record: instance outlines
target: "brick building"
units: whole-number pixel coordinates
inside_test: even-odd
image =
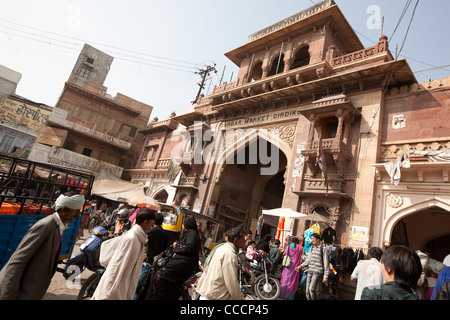
[[[37,141],[30,154],[30,159],[65,166],[87,170],[97,174],[102,168],[123,179],[130,180],[129,176],[123,174],[124,168],[134,168],[141,148],[142,136],[137,133],[146,127],[153,107],[119,93],[114,97],[109,95],[104,84],[114,58],[89,45],[85,44],[63,89],[60,97],[53,109],[46,126],[40,130]]]
[[[125,170],[130,177],[132,182],[145,185],[146,189],[146,194],[159,201],[165,203],[173,203],[175,195],[177,189],[173,187],[174,182],[179,180],[179,167],[172,159],[172,153],[177,144],[179,144],[180,140],[178,131],[181,126],[171,118],[160,121],[155,117],[147,127],[139,132],[143,137],[141,153],[137,159],[136,166],[132,169]]]

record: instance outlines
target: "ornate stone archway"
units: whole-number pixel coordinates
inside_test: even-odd
[[[443,235],[448,234],[448,223],[444,222],[450,219],[450,196],[427,194],[412,194],[397,192],[387,192],[384,197],[385,203],[384,218],[381,222],[380,235],[377,242],[376,232],[374,235],[374,245],[385,246],[391,245],[392,234],[396,224],[414,215],[416,217],[420,213],[425,214],[434,210],[448,213],[447,217],[441,217],[441,220],[438,219],[430,214],[427,219],[423,218],[415,223],[415,232],[410,233],[410,237],[416,238],[411,245],[413,250],[420,249],[427,242],[432,239]],[[423,223],[419,223],[420,220],[428,223],[427,225]],[[422,229],[422,232],[417,232]],[[428,228],[433,230],[425,229]],[[442,220],[444,218],[447,220]]]

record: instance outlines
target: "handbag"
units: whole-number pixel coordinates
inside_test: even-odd
[[[153,266],[155,266],[158,268],[159,268],[165,265],[173,256],[174,254],[172,245],[171,247],[170,245],[167,249],[156,256],[154,258],[153,262]]]
[[[291,260],[289,256],[288,255],[284,255],[282,262],[282,266],[285,267],[289,267],[291,263]]]
[[[285,267],[289,267],[291,263],[291,260],[287,252],[289,249],[289,243],[288,241],[288,246],[284,254],[282,262],[282,266]]]

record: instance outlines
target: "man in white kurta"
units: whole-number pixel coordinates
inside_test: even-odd
[[[98,285],[93,295],[93,299],[98,300],[131,300],[135,293],[143,262],[145,258],[145,245],[148,239],[146,231],[150,230],[153,225],[155,217],[155,211],[145,208],[140,210],[136,217],[136,223],[132,228],[120,237],[123,237],[118,244]]]
[[[369,249],[369,260],[362,260],[358,261],[357,265],[351,275],[351,280],[357,281],[357,286],[355,296],[355,300],[361,300],[361,296],[363,289],[367,287],[372,288],[379,288],[385,281],[382,272],[382,267],[380,261],[381,257],[383,253],[381,249],[377,247],[373,247]]]

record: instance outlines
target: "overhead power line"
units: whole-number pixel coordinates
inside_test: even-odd
[[[404,8],[401,14],[392,34],[389,38],[388,41],[390,41],[393,37],[397,30],[407,11],[410,5],[412,0],[407,0]]]
[[[400,54],[403,49],[409,32],[412,22],[414,18],[417,7],[419,3],[419,0],[417,0],[414,8],[413,11],[410,21],[408,25],[408,27],[406,31],[405,36],[402,43],[401,47],[396,57],[397,60],[399,54]]]
[[[131,62],[142,64],[154,67],[174,70],[188,72],[193,73],[194,71],[193,66],[183,66],[183,65],[157,61],[138,57],[118,52],[109,51],[110,54],[114,54],[114,58],[126,61]],[[0,29],[0,32],[13,36],[19,37],[30,40],[40,42],[42,43],[76,51],[79,52],[82,45],[65,41],[63,41],[49,37],[25,32],[24,31],[25,35],[2,30]],[[5,27],[20,32],[24,32],[13,28]],[[44,40],[34,37],[40,37],[47,40]],[[6,26],[0,25],[0,28]],[[77,46],[75,47],[71,47],[69,46]],[[125,57],[117,56],[121,55]]]
[[[64,35],[44,30],[32,27],[17,23],[2,19],[0,21],[2,21],[14,25],[48,34],[55,36],[61,37],[67,39],[79,41],[85,43],[91,43],[97,45],[114,49],[122,51],[158,59],[175,62],[187,64],[193,67],[199,64],[197,63],[182,60],[169,58],[160,56],[152,55],[149,54],[122,48],[101,43]],[[12,27],[2,26],[7,28],[26,33],[41,37],[48,38],[57,41],[74,45],[79,45],[76,44],[46,36],[36,34],[31,32],[13,28]],[[138,57],[133,57],[137,59],[143,59]],[[162,63],[168,63],[166,62],[159,62]],[[126,54],[120,53],[118,53],[124,55]]]

